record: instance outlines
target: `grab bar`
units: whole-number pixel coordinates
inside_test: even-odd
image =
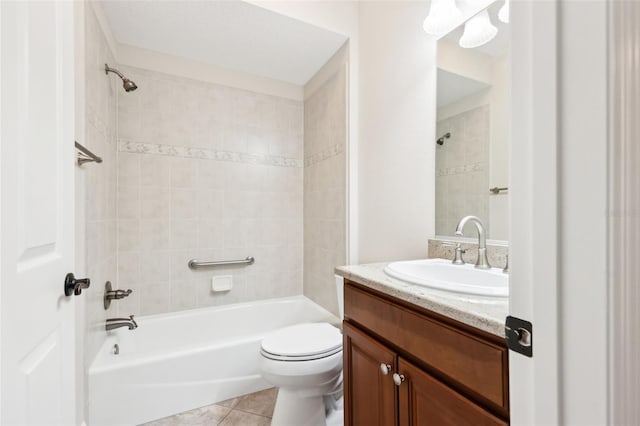
[[[79,150],[77,161],[78,165],[81,166],[85,163],[90,162],[102,163],[102,158],[96,155],[88,149],[76,141],[75,142],[75,148]]]
[[[489,191],[493,194],[499,194],[502,192],[508,191],[508,187],[494,187],[489,189]]]
[[[200,262],[194,259],[190,260],[188,263],[188,267],[191,269],[195,269],[203,267],[214,267],[218,266],[239,265],[252,265],[255,261],[254,257],[250,256],[242,260],[222,261]]]

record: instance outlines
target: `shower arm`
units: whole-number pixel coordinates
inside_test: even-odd
[[[124,80],[126,78],[121,72],[116,69],[109,67],[108,64],[105,63],[105,74],[109,75],[107,74],[110,72],[112,72],[116,74],[122,79]]]

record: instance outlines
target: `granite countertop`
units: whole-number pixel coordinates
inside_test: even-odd
[[[508,298],[478,296],[444,291],[409,283],[389,277],[383,270],[388,263],[375,263],[335,267],[335,273],[347,279],[450,318],[503,338],[505,318],[508,314]]]

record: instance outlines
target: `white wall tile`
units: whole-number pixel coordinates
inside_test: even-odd
[[[134,189],[138,184],[138,166],[135,158],[125,156],[119,168],[116,138],[117,124],[116,92],[119,80],[104,75],[104,62],[115,66],[115,61],[91,7],[85,7],[85,67],[86,71],[85,88],[86,97],[85,114],[85,135],[79,135],[77,140],[102,157],[103,163],[84,166],[77,172],[84,175],[84,193],[77,196],[84,197],[85,213],[85,249],[86,273],[91,279],[93,285],[83,293],[85,313],[84,335],[80,339],[86,343],[80,350],[84,352],[77,361],[88,368],[106,337],[104,324],[107,317],[116,314],[115,310],[105,311],[103,305],[104,286],[106,281],[111,281],[117,288],[117,252],[116,242],[118,237],[117,216],[117,183],[120,179],[125,185]],[[136,213],[135,203],[131,204],[133,198],[130,192],[123,191],[123,203],[126,209],[133,217]]]
[[[164,250],[169,249],[170,233],[170,226],[171,221],[166,219],[147,219],[139,221],[139,243],[138,247],[141,251],[148,250]]]
[[[451,131],[451,137],[445,141],[444,145],[436,147],[436,227],[436,234],[441,235],[453,235],[456,225],[461,218],[468,215],[475,215],[481,218],[487,231],[490,227],[489,206],[489,105],[484,105],[437,122],[437,134],[441,135]],[[470,229],[465,229],[465,236],[473,236],[474,231]]]
[[[304,234],[287,230],[287,240],[292,244],[304,244],[304,261],[303,278],[305,295],[336,314],[338,310],[334,280],[334,267],[346,263],[345,249],[346,245],[345,228],[346,210],[345,206],[346,190],[346,157],[343,151],[346,145],[345,100],[346,83],[344,70],[340,70],[319,89],[305,102],[304,111],[290,111],[291,114],[304,114],[304,155],[305,159],[304,180],[304,194],[292,193],[280,200],[288,209],[303,202],[304,218]],[[289,216],[290,220],[296,220],[294,216]]]
[[[170,307],[171,287],[170,282],[165,282],[161,283],[156,283],[144,286],[139,289],[140,309],[140,315],[150,315],[168,312]]]
[[[148,186],[146,187],[141,187],[139,192],[140,202],[140,219],[147,219],[154,218],[159,219],[171,219],[171,188],[167,187],[160,187]]]
[[[123,159],[118,175],[121,190],[118,194],[121,214],[118,251],[123,262],[119,269],[121,282],[136,286],[137,297],[127,305],[141,314],[156,313],[302,293],[303,171],[301,167],[286,167],[269,161],[272,155],[303,162],[303,103],[128,67],[122,67],[133,78],[141,89],[124,97],[118,112],[123,124],[120,138],[142,147],[136,153],[119,152]],[[191,270],[187,266],[188,259],[221,260],[250,257],[256,256],[256,264],[249,267]],[[235,286],[231,292],[216,295],[210,291],[211,276],[228,272],[234,276]],[[217,160],[214,153],[221,150],[235,153],[226,161]],[[250,287],[248,277],[253,274],[261,285]],[[197,154],[186,155],[185,146]],[[152,153],[145,149],[154,146]]]
[[[162,251],[144,251],[139,254],[139,282],[143,285],[149,283],[171,281],[171,251]]]
[[[170,186],[171,180],[171,158],[162,156],[149,155],[140,158],[140,186],[159,186],[163,187]]]

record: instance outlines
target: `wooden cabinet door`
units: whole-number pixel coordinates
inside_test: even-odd
[[[399,414],[400,426],[506,426],[506,422],[495,416],[440,382],[423,370],[399,357],[398,364],[398,373],[404,376],[404,381],[399,386]]]
[[[345,420],[345,426],[392,426],[397,425],[397,389],[391,377],[396,370],[396,356],[394,352],[361,331],[345,322],[343,330],[344,336],[344,346],[343,350],[344,362]],[[381,368],[381,363],[389,366],[388,373],[384,374]]]

